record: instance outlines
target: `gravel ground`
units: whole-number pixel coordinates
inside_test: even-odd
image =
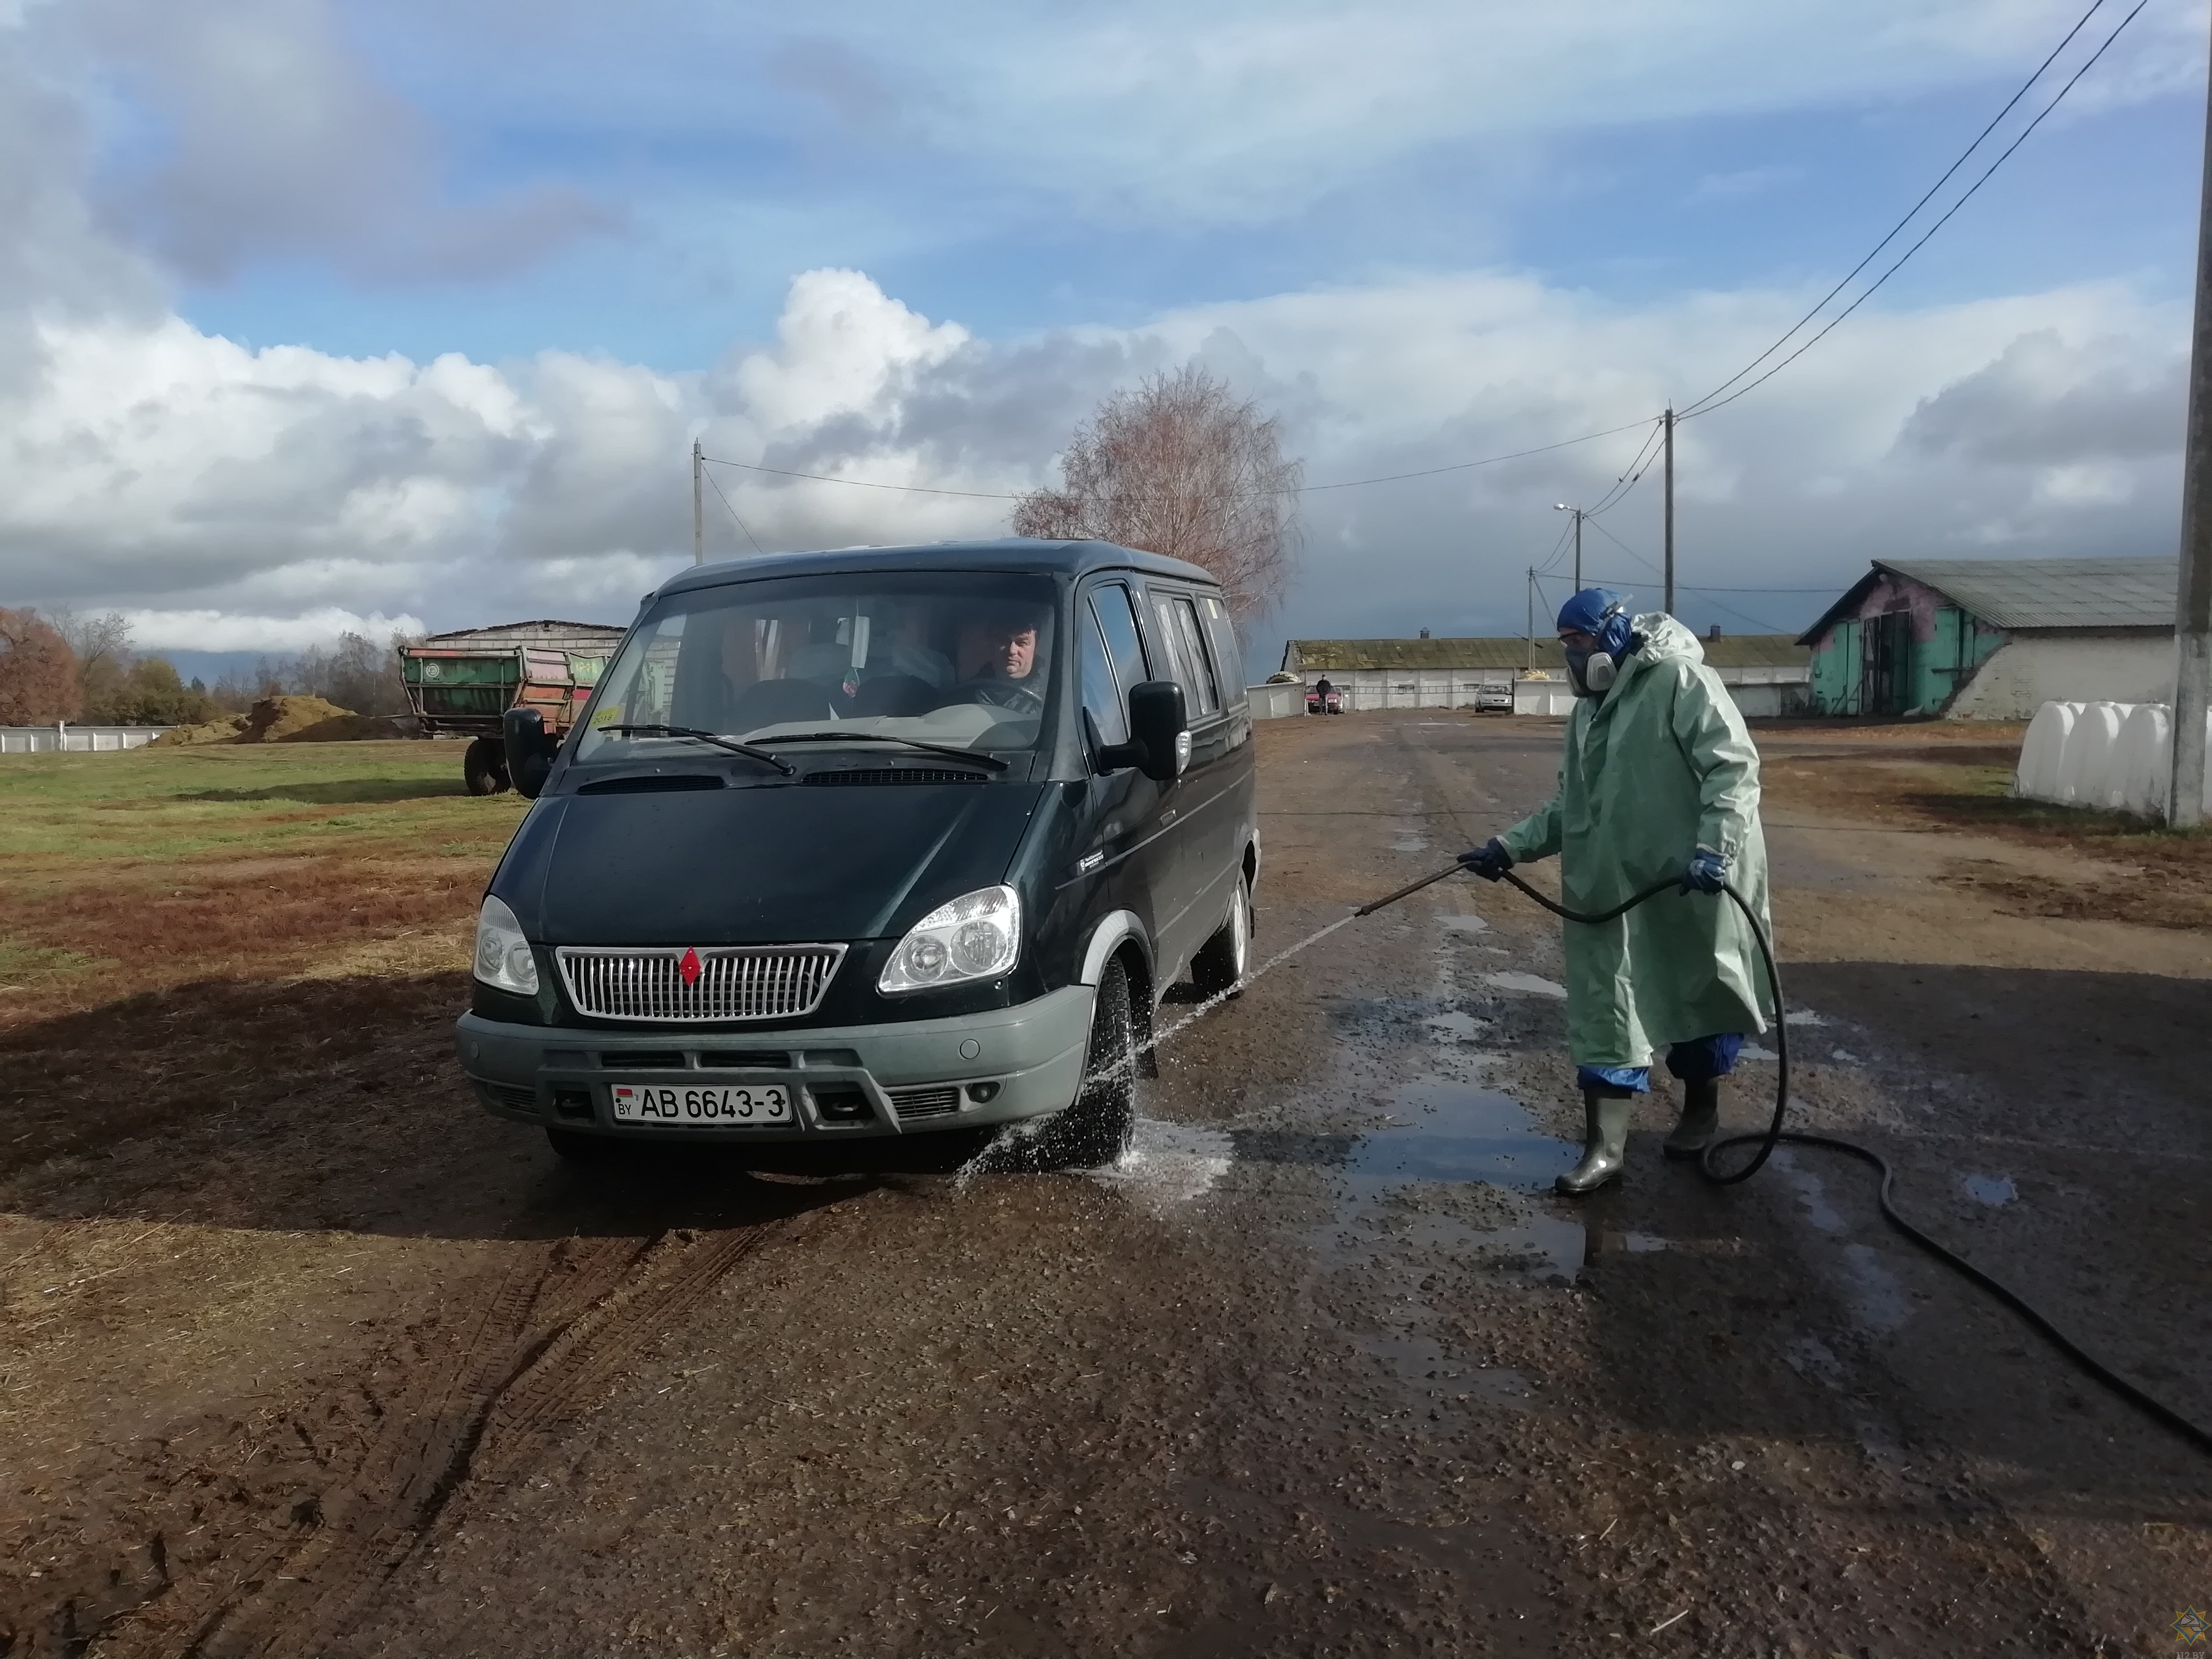
[[[466,1103],[447,1056],[459,975],[415,953],[343,976],[198,994],[196,1024],[252,1021],[289,1039],[284,1089],[107,1102],[87,1084],[76,1115],[115,1133],[60,1142],[0,1183],[0,1655],[1570,1655],[2168,1654],[2182,1608],[2212,1607],[2212,1469],[2071,1372],[2014,1320],[1881,1228],[1863,1169],[1808,1151],[1725,1193],[1657,1157],[1669,1103],[1640,1110],[1626,1182],[1577,1206],[1549,1196],[1580,1123],[1562,1058],[1557,927],[1511,892],[1456,879],[1321,939],[1164,1045],[1131,1158],[1094,1176],[967,1176],[927,1167],[813,1180],[689,1157],[586,1179]],[[2208,1421],[2212,1129],[2193,1053],[2212,1013],[2205,933],[2004,903],[2005,883],[1956,880],[1961,860],[2028,882],[2078,876],[2039,848],[1856,817],[1787,775],[1849,763],[1782,732],[1770,813],[1801,1121],[1867,1139],[1896,1162],[1902,1204],[2148,1386]],[[1410,711],[1263,725],[1263,959],[1500,828],[1549,790],[1556,725]],[[115,1033],[80,1015],[9,1037],[10,1052],[50,1085]],[[1728,1101],[1731,1120],[1759,1121],[1773,1068],[1753,1059]],[[307,1008],[346,1036],[307,1054]]]

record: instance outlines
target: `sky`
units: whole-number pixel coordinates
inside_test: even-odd
[[[1535,566],[1549,606],[1567,592],[1563,504],[1606,500],[1667,404],[1687,407],[1753,360],[1876,243],[2071,29],[2088,0],[1125,0],[1112,8],[1031,0],[822,0],[805,9],[718,0],[0,0],[0,603],[124,612],[141,647],[192,654],[297,651],[354,631],[439,629],[544,616],[619,622],[690,556],[690,445],[732,462],[974,495],[920,495],[714,467],[708,555],[1004,534],[1011,495],[1053,482],[1056,452],[1099,399],[1151,373],[1200,362],[1275,416],[1310,486],[1346,484],[1626,430],[1512,461],[1301,496],[1297,572],[1283,605],[1249,625],[1256,669],[1290,636],[1521,633]],[[2153,0],[1990,182],[1864,307],[1767,384],[1678,428],[1678,615],[1732,632],[1802,629],[1875,557],[2167,554],[2175,545],[2207,49],[2203,0]],[[1662,503],[1656,470],[1589,523],[1583,568],[1656,609]],[[1997,131],[2006,143],[2127,12],[2114,0]]]

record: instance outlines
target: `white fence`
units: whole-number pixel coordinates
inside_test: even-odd
[[[71,752],[117,752],[142,747],[172,728],[161,726],[0,726],[0,754]]]
[[[2165,818],[2171,780],[2172,726],[2169,708],[2161,703],[2063,702],[2044,702],[2030,724],[2017,768],[2013,793],[2019,798]],[[2212,813],[2212,780],[2208,780],[2205,810]]]
[[[1305,686],[1294,683],[1270,683],[1246,688],[1250,716],[1255,720],[1286,717],[1304,714],[1305,710]]]

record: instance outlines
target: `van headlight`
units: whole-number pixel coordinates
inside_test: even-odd
[[[970,892],[930,912],[909,930],[893,953],[878,981],[879,993],[901,993],[997,976],[1012,969],[1018,957],[1021,921],[1020,900],[1014,888],[1002,884]]]
[[[481,906],[477,929],[473,972],[477,979],[499,989],[534,997],[540,986],[534,956],[512,908],[495,896],[487,896]]]

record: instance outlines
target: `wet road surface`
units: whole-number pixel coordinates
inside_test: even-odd
[[[72,1360],[85,1409],[27,1413],[8,1469],[13,1653],[264,1655],[1851,1654],[2165,1652],[2180,1607],[2212,1603],[2212,1470],[2068,1372],[2014,1322],[1881,1230],[1856,1167],[1790,1153],[1751,1187],[1717,1193],[1657,1156],[1668,1103],[1640,1108],[1623,1187],[1576,1206],[1548,1193],[1577,1152],[1555,924],[1508,891],[1456,879],[1324,939],[1164,1045],[1130,1158],[1094,1176],[957,1175],[926,1165],[819,1180],[687,1156],[586,1178],[465,1104],[438,1024],[406,1024],[320,1098],[13,1178],[3,1194],[15,1243],[99,1267],[88,1238],[166,1252]],[[2044,966],[1873,950],[1820,903],[1839,889],[1909,936],[1914,893],[1811,821],[1774,831],[1778,927],[1803,1050],[1803,1121],[1883,1146],[1911,1211],[2183,1408],[2212,1418],[2205,1342],[2210,1125],[2172,1036],[2212,1014],[2204,976],[2068,965],[2097,941],[2053,932]],[[1550,791],[1557,726],[1414,712],[1263,726],[1261,957],[1499,830]],[[1763,1119],[1772,1068],[1753,1059],[1725,1109],[1743,1127]]]

